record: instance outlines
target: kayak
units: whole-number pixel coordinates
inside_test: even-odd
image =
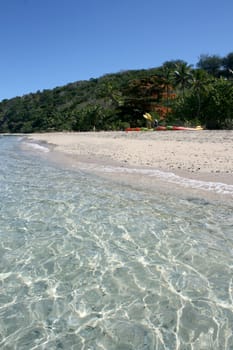
[[[204,129],[200,126],[195,127],[195,128],[180,126],[159,126],[157,127],[152,129],[146,128],[134,127],[136,128],[126,128],[125,130],[126,132],[133,131],[165,131],[169,130],[176,131],[182,130],[185,131],[197,131],[202,130]]]
[[[126,132],[131,131],[144,131],[142,129],[144,128],[136,127],[134,128],[126,128],[125,130]]]
[[[198,126],[194,128],[189,127],[177,126],[159,126],[154,129],[156,131],[161,131],[172,130],[176,131],[180,130],[184,130],[195,131],[202,130],[204,129],[200,126]]]

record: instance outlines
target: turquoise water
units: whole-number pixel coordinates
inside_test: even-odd
[[[194,196],[187,197],[161,193],[156,196],[152,193],[127,187],[82,171],[69,169],[52,163],[38,154],[46,149],[38,145],[36,155],[18,147],[23,141],[16,137],[0,137],[0,343],[0,349],[9,350],[18,349],[113,350],[178,350],[233,349],[233,208],[230,201],[225,202],[212,201]]]

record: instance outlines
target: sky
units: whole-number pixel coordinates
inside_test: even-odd
[[[233,0],[98,0],[0,0],[0,101],[6,99],[60,86],[73,82],[102,76],[109,73],[115,73],[126,70],[135,69],[147,69],[161,66],[166,61],[180,59],[195,66],[202,54],[226,56],[233,51]]]

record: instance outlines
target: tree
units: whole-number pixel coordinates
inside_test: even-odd
[[[221,129],[225,128],[232,129],[233,127],[233,85],[230,81],[220,78],[222,79],[215,79],[212,83],[208,92],[205,96],[203,103],[203,108],[202,113],[205,118],[204,122],[205,122],[207,128],[212,129]]]
[[[192,80],[191,89],[193,93],[197,100],[197,106],[196,117],[198,118],[200,117],[201,107],[201,97],[203,93],[208,91],[210,80],[210,78],[207,72],[203,70],[199,69],[195,69],[197,70],[194,70],[192,76]]]
[[[225,76],[229,79],[233,79],[233,52],[232,52],[227,55],[227,56],[222,59],[222,63],[225,71]]]
[[[178,66],[180,66],[184,64],[187,65],[187,62],[183,60],[179,59],[174,60],[166,61],[165,61],[162,66],[162,69],[167,69],[167,68],[171,71],[172,71],[176,70]]]
[[[215,77],[219,77],[220,75],[221,70],[222,66],[222,59],[220,56],[216,55],[212,55],[212,56],[204,54],[202,54],[197,64],[197,67],[204,70]]]
[[[131,80],[128,84],[122,91],[124,98],[124,103],[121,107],[121,116],[127,115],[128,121],[134,126],[139,126],[142,122],[142,117],[145,112],[156,112],[156,110],[163,97],[164,92],[164,88],[163,79],[160,75],[156,74],[151,76]]]
[[[185,63],[183,63],[176,66],[176,70],[174,72],[174,82],[175,86],[180,87],[182,92],[182,96],[184,97],[185,89],[191,86],[191,82],[192,78],[191,68],[192,66]]]
[[[166,104],[167,114],[169,110],[169,102],[171,95],[173,91],[173,85],[174,81],[173,76],[174,78],[174,72],[172,68],[169,68],[169,65],[164,64],[158,74],[161,78],[161,85],[164,87],[165,93]]]

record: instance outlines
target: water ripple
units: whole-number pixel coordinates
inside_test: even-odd
[[[74,172],[54,166],[41,159],[19,152],[11,157],[12,151],[16,152],[16,145],[12,141],[5,145],[5,150],[0,156],[4,177],[1,176],[0,209],[0,347],[5,350],[14,349],[64,349],[133,350],[158,349],[165,350],[233,349],[233,286],[232,271],[233,265],[232,208],[229,204],[221,206],[195,198],[180,198],[165,194],[155,195],[130,189],[122,191],[121,186],[81,172]],[[4,156],[9,160],[4,162]]]

